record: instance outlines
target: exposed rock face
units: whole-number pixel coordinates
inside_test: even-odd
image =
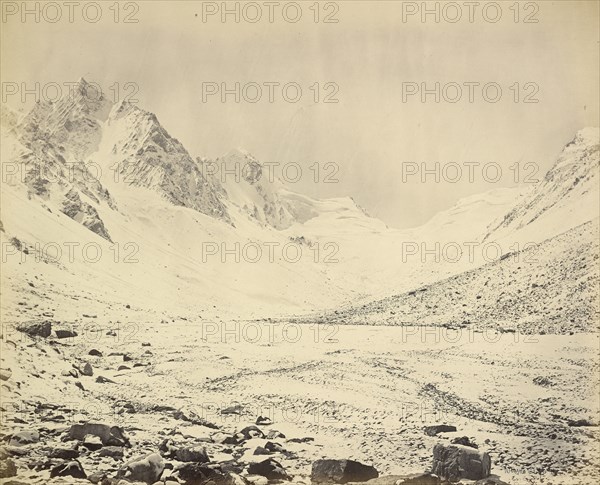
[[[446,478],[452,481],[456,481],[463,479],[479,480],[489,476],[491,468],[491,461],[490,457],[486,452],[482,452],[470,447],[459,445],[453,445],[436,444],[433,450],[433,461],[432,472],[441,477]]]
[[[81,223],[90,230],[107,240],[111,242],[112,241],[96,209],[90,204],[82,200],[78,192],[74,188],[66,192],[62,207],[62,212],[74,220]]]
[[[315,461],[312,466],[311,479],[312,483],[338,483],[342,484],[350,482],[363,482],[380,476],[375,468],[352,460],[345,460],[325,459]]]

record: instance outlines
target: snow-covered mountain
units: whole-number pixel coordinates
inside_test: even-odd
[[[87,261],[60,261],[52,275],[57,284],[76,284],[82,274],[92,289],[141,302],[157,292],[190,309],[209,301],[216,305],[255,311],[297,311],[385,297],[458,275],[490,262],[479,257],[456,262],[414,254],[407,260],[405,247],[426,251],[448,244],[500,242],[505,254],[514,242],[542,242],[598,217],[598,137],[595,129],[583,129],[565,149],[543,181],[530,188],[499,189],[461,199],[454,207],[439,213],[422,226],[399,231],[370,216],[350,197],[317,200],[289,189],[269,168],[244,149],[235,149],[214,161],[193,155],[159,123],[157,116],[125,101],[117,104],[98,96],[82,78],[71,95],[54,103],[38,102],[28,114],[19,116],[2,106],[2,240],[39,255],[39,260],[48,261],[39,250],[49,243],[61,245],[75,243],[100,245],[105,255],[127,246],[134,249],[136,265],[122,264],[122,252],[109,261],[91,264]],[[37,260],[24,263],[39,272]]]

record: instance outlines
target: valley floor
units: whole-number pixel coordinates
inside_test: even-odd
[[[40,442],[28,446],[26,453],[12,456],[25,483],[67,483],[59,479],[48,479],[47,450],[60,445],[60,432],[81,419],[121,425],[133,442],[122,460],[98,457],[97,452],[85,452],[79,457],[85,472],[106,471],[112,477],[123,461],[147,452],[157,451],[164,438],[205,445],[213,460],[237,465],[265,458],[251,453],[266,440],[253,439],[240,445],[221,445],[209,437],[215,433],[229,433],[255,423],[258,416],[268,416],[274,424],[261,427],[265,433],[273,428],[288,437],[278,441],[292,454],[275,455],[297,482],[309,483],[311,461],[321,458],[348,458],[375,465],[380,474],[416,473],[430,469],[433,445],[466,435],[492,456],[492,472],[511,484],[598,484],[600,470],[598,412],[599,334],[539,335],[476,333],[464,328],[456,332],[440,327],[411,327],[304,325],[267,321],[259,323],[208,315],[193,317],[113,302],[97,301],[90,295],[59,291],[35,283],[30,294],[4,313],[2,369],[10,369],[9,378],[3,381],[3,435],[34,428],[40,432]],[[71,298],[72,323],[61,327],[77,331],[77,337],[31,339],[15,329],[13,323],[43,318],[56,319],[56,308],[65,308]],[[457,431],[428,437],[422,428],[438,424],[456,425]],[[93,366],[93,376],[67,375],[75,367],[81,369],[87,361]],[[88,355],[93,348],[103,355]],[[199,425],[213,423],[218,429]],[[97,383],[98,375],[109,380]]]

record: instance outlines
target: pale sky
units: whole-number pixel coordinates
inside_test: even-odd
[[[536,8],[522,1],[517,24],[510,2],[500,2],[503,17],[496,23],[487,22],[478,9],[471,24],[465,2],[456,2],[464,14],[456,24],[429,16],[423,24],[418,14],[402,20],[403,1],[336,1],[338,23],[321,22],[336,6],[320,4],[320,23],[314,23],[313,1],[299,2],[303,17],[296,23],[285,22],[279,7],[274,12],[274,23],[268,22],[268,5],[256,1],[264,16],[258,23],[235,22],[232,15],[222,24],[219,14],[202,19],[202,2],[141,1],[137,12],[123,4],[118,23],[114,23],[113,1],[102,2],[102,18],[96,23],[85,22],[76,7],[72,24],[62,1],[62,18],[53,24],[42,18],[37,24],[31,15],[22,23],[19,13],[2,18],[2,83],[69,82],[82,77],[101,84],[109,96],[108,86],[130,82],[140,86],[136,96],[141,107],[155,113],[171,135],[181,140],[193,156],[219,157],[235,147],[244,147],[263,162],[298,162],[305,170],[303,179],[291,187],[310,195],[323,197],[350,195],[373,215],[398,228],[422,224],[436,212],[452,206],[459,198],[494,188],[514,185],[509,166],[531,162],[539,164],[538,178],[543,176],[563,146],[582,127],[599,125],[599,2],[541,1]],[[474,162],[500,164],[504,175],[498,183],[486,182],[477,170],[473,184],[464,175],[460,182],[422,183],[417,175],[402,181],[404,162],[434,164]],[[231,95],[224,104],[217,95],[202,102],[202,83],[225,83],[233,89],[235,82],[263,84],[263,96],[257,103],[235,102]],[[416,95],[403,102],[403,82],[435,84],[457,83],[464,87],[460,101],[434,103],[432,94],[424,104]],[[286,102],[276,87],[274,103],[269,103],[265,82],[297,83],[304,89],[299,103]],[[486,102],[476,87],[474,103],[469,103],[465,82],[498,83],[504,91],[498,103]],[[315,162],[338,164],[337,184],[314,183],[309,167]],[[319,83],[323,97],[326,82],[337,84],[337,104],[315,103],[310,86]],[[539,103],[522,103],[523,96],[534,91]],[[12,9],[23,2],[1,2],[5,14]],[[17,96],[8,99],[11,108],[24,108]],[[518,82],[521,102],[515,104],[513,84]],[[122,23],[129,12],[139,23]],[[522,22],[529,13],[538,23]],[[456,14],[448,7],[447,16]]]

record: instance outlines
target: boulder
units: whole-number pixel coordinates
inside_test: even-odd
[[[123,448],[118,446],[106,446],[99,450],[98,456],[105,457],[110,457],[116,460],[123,458],[124,454]]]
[[[243,435],[244,439],[263,438],[264,438],[264,434],[257,426],[253,425],[244,428],[238,433]]]
[[[73,424],[67,433],[66,438],[68,440],[74,440],[83,441],[87,435],[94,435],[99,437],[104,446],[131,446],[127,437],[126,437],[122,428],[117,426],[111,426],[100,423],[86,423],[82,424]]]
[[[312,483],[338,483],[342,484],[350,482],[364,482],[379,476],[378,472],[374,467],[351,460],[324,459],[315,461],[312,465],[311,478]]]
[[[424,427],[424,431],[426,435],[431,436],[435,436],[440,433],[451,432],[456,432],[457,430],[458,429],[454,426],[450,425],[435,425],[431,426]]]
[[[6,478],[13,477],[17,475],[17,468],[13,460],[8,458],[0,460],[0,478]]]
[[[436,444],[433,450],[433,460],[432,473],[455,482],[462,479],[480,480],[489,476],[491,468],[491,460],[489,454],[467,446],[452,444],[448,445],[442,444]]]
[[[173,476],[176,476],[184,485],[203,485],[209,483],[219,485],[233,485],[237,482],[233,481],[232,475],[199,463],[186,463],[174,469]]]
[[[289,475],[287,473],[281,464],[275,460],[271,459],[268,459],[263,461],[250,464],[248,468],[248,473],[263,476],[269,480],[291,480],[292,477]]]
[[[69,476],[76,478],[86,479],[87,477],[81,465],[76,459],[72,461],[66,462],[58,465],[52,468],[50,472],[50,478],[58,477],[62,477]]]
[[[131,481],[140,481],[151,485],[159,479],[165,467],[164,461],[160,455],[156,453],[152,453],[135,459],[130,461],[121,467],[117,474],[117,478],[122,478]]]
[[[93,369],[92,365],[88,362],[86,362],[82,368],[80,370],[81,374],[85,376],[93,376]]]
[[[186,447],[177,449],[175,453],[175,458],[180,461],[185,462],[208,463],[210,460],[205,448],[200,446],[194,447]]]
[[[470,447],[477,449],[478,449],[478,445],[476,443],[472,442],[471,442],[469,438],[465,436],[461,437],[458,437],[451,440],[451,444],[457,444]]]
[[[72,460],[79,457],[79,451],[73,448],[58,447],[51,449],[48,453],[48,457],[53,458],[65,460]]]
[[[61,328],[63,329],[56,329],[55,332],[57,338],[59,339],[72,338],[77,336],[78,335],[76,331],[69,329]]]
[[[103,446],[102,439],[98,436],[93,434],[89,434],[84,437],[83,442],[83,446],[89,450],[91,451],[95,451],[101,449]]]
[[[20,324],[16,327],[18,331],[20,331],[32,337],[39,337],[46,338],[50,336],[52,332],[52,323],[49,321],[44,321],[42,322],[29,322]]]
[[[23,446],[34,443],[38,442],[40,438],[38,431],[34,430],[27,430],[16,433],[12,435],[9,442],[9,446]]]

